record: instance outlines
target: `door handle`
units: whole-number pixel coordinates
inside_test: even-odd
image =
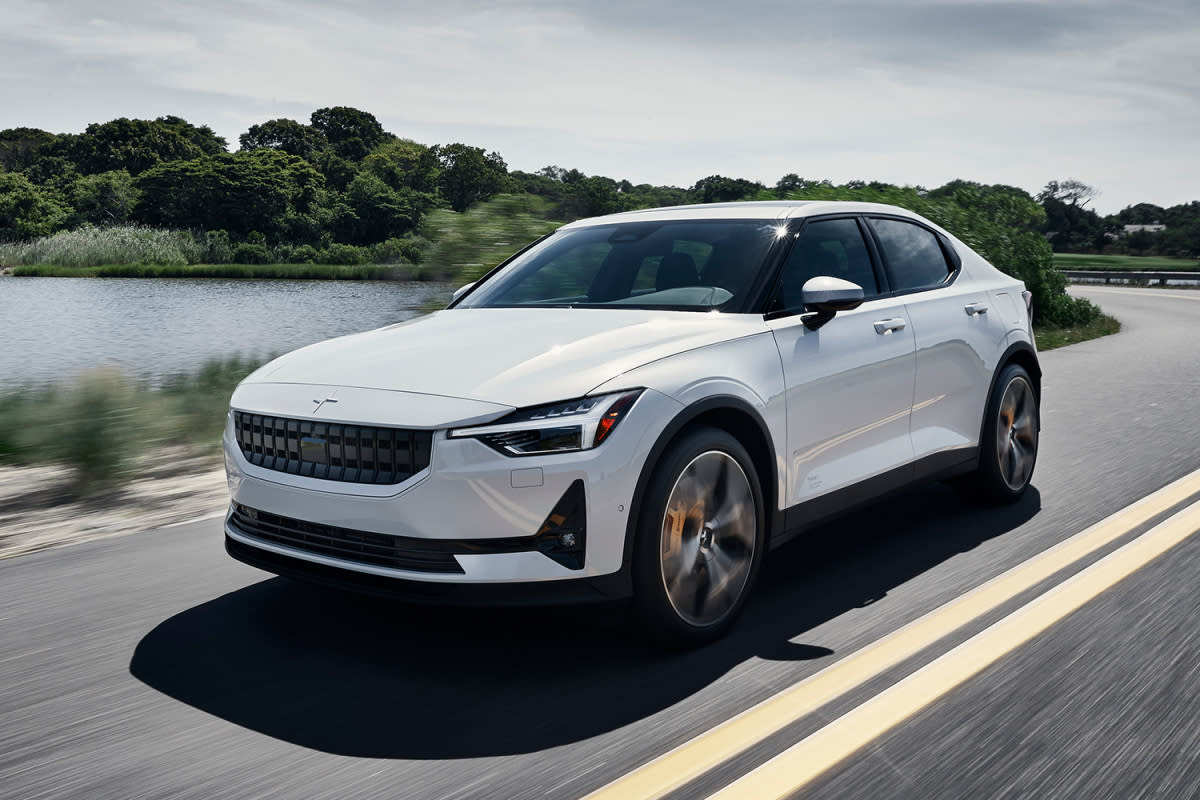
[[[906,321],[901,318],[893,318],[874,322],[874,327],[877,334],[884,335],[888,335],[895,331],[901,330],[906,327]]]
[[[968,316],[972,316],[980,314],[986,314],[988,309],[987,305],[983,303],[971,303],[965,306],[965,311]]]

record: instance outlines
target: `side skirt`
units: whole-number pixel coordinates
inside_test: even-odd
[[[771,550],[795,538],[811,527],[913,486],[929,482],[948,479],[973,472],[978,467],[979,449],[975,446],[944,451],[927,456],[913,463],[878,475],[854,485],[840,489],[786,509],[780,513],[784,524],[775,526],[770,545]]]

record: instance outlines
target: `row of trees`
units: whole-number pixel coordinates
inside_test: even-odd
[[[239,137],[240,151],[229,153],[226,141],[206,126],[197,127],[176,116],[145,120],[120,119],[91,125],[81,134],[54,134],[29,127],[0,131],[0,240],[37,237],[80,224],[108,225],[128,222],[205,231],[223,230],[239,241],[255,233],[270,241],[325,246],[332,242],[368,245],[412,233],[428,210],[443,205],[461,211],[476,201],[517,188],[499,154],[463,144],[428,146],[387,133],[373,115],[353,108],[337,107],[315,110],[307,124],[281,118],[253,126]]]
[[[453,213],[472,209],[472,225],[489,227],[476,212],[521,216],[530,229],[572,219],[652,206],[778,198],[866,200],[898,204],[927,215],[969,242],[993,262],[1025,280],[1037,296],[1035,305],[1042,320],[1074,325],[1095,316],[1094,306],[1070,300],[1054,267],[1048,239],[1061,251],[1135,246],[1138,238],[1114,239],[1109,235],[1126,224],[1162,221],[1169,227],[1144,248],[1200,255],[1200,202],[1166,209],[1142,203],[1103,219],[1087,208],[1096,190],[1077,181],[1050,182],[1036,198],[1020,188],[956,181],[933,190],[861,181],[838,185],[787,174],[771,187],[755,181],[712,174],[688,188],[633,183],[551,165],[535,172],[510,171],[500,154],[460,143],[429,146],[388,133],[372,114],[349,107],[332,107],[315,110],[307,123],[278,118],[253,126],[239,137],[240,150],[229,152],[228,143],[210,129],[173,116],[151,120],[121,119],[90,125],[80,134],[56,134],[28,127],[0,131],[0,240],[26,240],[89,224],[102,227],[128,223],[192,232],[195,241],[217,240],[270,252],[332,252],[339,247],[390,247],[408,261],[421,256],[413,237],[425,227],[434,239],[453,226]],[[530,198],[528,202],[478,204],[500,195]]]
[[[557,218],[565,220],[636,208],[694,202],[708,203],[793,194],[811,183],[794,174],[784,175],[771,190],[756,181],[713,175],[687,188],[632,183],[553,166],[531,173],[509,170],[500,154],[460,143],[428,146],[390,134],[372,114],[348,106],[314,110],[307,123],[280,118],[252,126],[239,137],[240,150],[230,153],[227,142],[210,129],[171,115],[153,120],[123,119],[93,124],[80,134],[57,134],[33,128],[0,130],[0,241],[37,237],[85,223],[108,225],[129,222],[202,231],[225,230],[237,242],[253,234],[270,242],[328,246],[331,242],[364,245],[413,234],[428,211],[439,206],[462,212],[475,203],[502,193],[528,193],[551,200]],[[1164,208],[1144,202],[1103,218],[1088,206],[1098,192],[1079,180],[1050,181],[1035,199],[1046,213],[1041,228],[1058,251],[1157,253],[1200,257],[1200,202]],[[1124,225],[1165,223],[1165,232],[1124,235]]]
[[[1037,196],[1047,215],[1043,228],[1056,251],[1080,253],[1127,253],[1135,255],[1159,255],[1200,258],[1200,202],[1195,201],[1166,208],[1149,203],[1141,203],[1127,207],[1114,214],[1101,216],[1088,206],[1098,194],[1097,189],[1079,180],[1050,181]],[[1162,231],[1138,230],[1126,233],[1125,227],[1130,225],[1166,225]]]

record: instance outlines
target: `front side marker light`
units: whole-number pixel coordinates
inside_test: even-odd
[[[641,393],[630,392],[620,397],[608,407],[598,422],[592,447],[597,446],[608,437],[636,400]]]

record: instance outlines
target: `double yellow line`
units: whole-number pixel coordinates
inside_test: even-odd
[[[1200,492],[1199,470],[1167,486],[904,627],[691,740],[591,794],[584,800],[652,800],[662,797],[971,622]],[[1196,502],[823,728],[713,795],[711,800],[787,798],[823,772],[917,712],[1200,529],[1200,502]]]

